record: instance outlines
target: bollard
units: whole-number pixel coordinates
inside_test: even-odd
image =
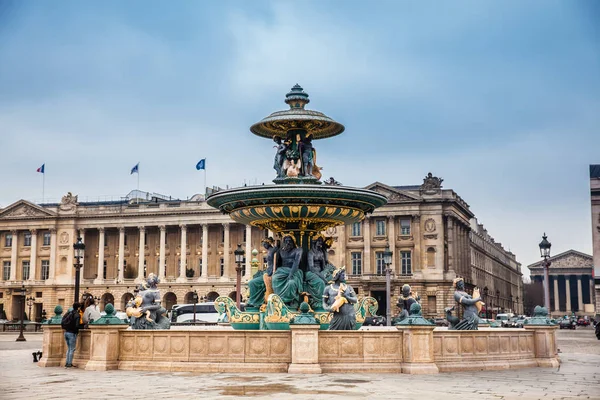
[[[35,363],[38,362],[38,357],[37,359],[38,352],[33,352],[32,354],[33,358],[33,362]]]

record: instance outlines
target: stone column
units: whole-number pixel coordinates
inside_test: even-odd
[[[118,260],[118,282],[123,284],[124,280],[124,273],[125,251],[125,227],[119,227],[119,237]]]
[[[246,239],[245,254],[246,260],[245,275],[242,277],[246,280],[251,280],[251,271],[252,249],[252,243],[251,239],[252,235],[252,229],[251,225],[246,225]]]
[[[455,258],[455,241],[454,222],[451,216],[447,216],[447,265],[448,271],[456,271]]]
[[[80,260],[81,264],[80,273],[80,282],[83,282],[84,278],[85,254],[85,250],[84,252],[84,257]],[[78,232],[78,237],[81,238],[82,241],[85,245],[85,229],[79,229]]]
[[[187,280],[186,276],[187,262],[187,227],[185,224],[181,224],[180,226],[181,232],[180,255],[180,260],[179,275],[176,281],[179,282],[186,282]]]
[[[224,276],[230,278],[235,276],[235,274],[232,274],[230,270],[230,232],[230,228],[229,223],[223,223],[224,235],[224,246],[223,250],[224,268]]]
[[[60,367],[62,359],[66,357],[64,333],[60,324],[56,323],[57,324],[50,324],[44,325],[43,332],[43,337],[42,350],[43,356],[38,363],[38,367]]]
[[[346,257],[347,253],[346,242],[346,225],[341,225],[337,227],[339,248],[338,246],[339,258],[339,265],[343,266],[346,265]],[[351,271],[351,266],[348,272],[349,274]]]
[[[566,294],[566,311],[569,312],[571,311],[571,306],[570,287],[570,279],[568,275],[565,276]]]
[[[104,235],[105,229],[102,227],[98,228],[99,236],[98,254],[97,267],[97,276],[94,282],[96,284],[102,284],[104,279],[103,275],[104,263],[104,250],[105,240]]]
[[[594,309],[597,313],[598,311],[595,306],[595,289],[594,280],[591,274],[589,277],[590,298],[590,302],[594,307]]]
[[[578,308],[577,308],[579,312],[583,312],[584,311],[584,307],[582,291],[582,277],[581,275],[577,275],[577,282],[578,302]]]
[[[399,274],[400,272],[397,260],[399,259],[399,255],[396,249],[396,243],[395,220],[395,216],[388,216],[388,241],[390,249],[393,252],[392,263],[390,267],[392,271],[392,274]],[[394,290],[392,287],[392,297]]]
[[[413,238],[414,245],[413,260],[412,268],[413,272],[424,269],[422,264],[421,249],[421,239],[420,219],[420,215],[413,215],[411,223],[411,234]]]
[[[18,245],[18,231],[16,230],[12,230],[11,233],[12,237],[11,254],[11,262],[10,277],[10,281],[15,281],[17,280],[16,276],[17,276],[16,272],[18,267],[17,265],[18,255],[17,251]]]
[[[290,329],[292,333],[292,362],[289,366],[288,373],[309,374],[307,373],[318,374],[322,372],[319,362],[319,331],[320,327],[318,324],[310,325],[295,325],[291,324]]]
[[[53,228],[49,230],[51,234],[50,248],[49,271],[48,278],[45,283],[48,285],[52,285],[56,275],[56,233],[58,232]]]
[[[165,259],[166,255],[166,225],[160,225],[159,228],[160,232],[159,243],[159,263],[158,272],[160,280],[164,280],[166,273]]]
[[[554,311],[558,313],[559,311],[560,313],[560,307],[558,281],[558,276],[554,276]]]
[[[139,255],[137,277],[136,282],[140,282],[144,280],[144,276],[143,269],[144,271],[145,249],[145,226],[139,226],[139,246],[138,257]]]
[[[207,280],[208,276],[208,224],[203,224],[202,227],[202,268],[201,279]]]
[[[370,222],[370,216],[365,216],[363,223],[363,240],[364,244],[363,257],[363,274],[372,274],[375,272],[371,270],[371,245]]]
[[[406,325],[396,326],[402,333],[403,358],[402,369],[402,373],[413,374],[436,374],[440,372],[434,361],[434,355],[433,332],[435,326]]]
[[[36,278],[37,262],[37,229],[30,229],[31,236],[30,257],[30,271],[29,280],[33,282]]]

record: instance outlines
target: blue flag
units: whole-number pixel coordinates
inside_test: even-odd
[[[137,173],[139,173],[139,161],[131,170],[130,174]]]
[[[202,159],[197,163],[196,168],[198,170],[205,170],[205,163],[206,159]]]

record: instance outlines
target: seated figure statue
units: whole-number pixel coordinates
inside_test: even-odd
[[[263,247],[267,250],[267,254],[266,258],[267,262],[267,269],[264,271],[259,271],[252,280],[248,281],[248,286],[250,294],[247,303],[247,307],[260,307],[266,300],[271,293],[273,293],[272,284],[272,278],[274,267],[275,255],[279,249],[279,247],[275,246],[274,238],[270,237],[262,240]]]
[[[401,309],[397,317],[394,321],[394,325],[395,324],[403,320],[409,316],[410,307],[414,304],[418,302],[419,299],[417,295],[412,293],[410,285],[404,284],[402,287],[402,291],[401,295],[398,299],[397,306]]]
[[[325,243],[325,239],[323,235],[319,234],[313,238],[311,248],[308,253],[307,258],[308,267],[305,276],[304,289],[310,296],[309,303],[313,310],[321,309],[322,304],[322,297],[325,287],[331,280],[331,274],[335,268],[328,262],[327,248]]]
[[[356,312],[354,306],[358,300],[353,288],[345,283],[345,267],[340,267],[334,271],[332,276],[333,282],[325,288],[323,295],[323,308],[333,314],[330,324],[329,330],[352,330],[356,329]]]
[[[273,292],[278,295],[287,306],[292,309],[297,309],[300,303],[300,297],[303,287],[303,273],[299,268],[303,253],[302,248],[297,247],[295,236],[291,232],[283,235],[281,247],[275,256],[278,260],[274,265],[274,271],[272,277],[272,282]]]
[[[457,330],[477,330],[479,322],[477,303],[483,300],[479,297],[474,298],[465,291],[464,282],[463,278],[456,278],[453,282],[456,289],[454,293],[454,298],[457,303],[463,307],[463,319],[458,322],[458,323],[449,329]]]
[[[141,283],[139,287],[139,292],[137,296],[129,302],[127,306],[128,316],[130,316],[130,325],[132,329],[170,329],[170,322],[166,315],[166,309],[161,306],[161,300],[160,293],[157,286],[159,279],[155,274],[150,273],[145,282]]]

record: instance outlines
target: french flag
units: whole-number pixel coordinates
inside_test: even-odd
[[[42,166],[37,169],[37,172],[40,173],[44,173],[45,168],[45,164],[46,163],[42,164]]]

